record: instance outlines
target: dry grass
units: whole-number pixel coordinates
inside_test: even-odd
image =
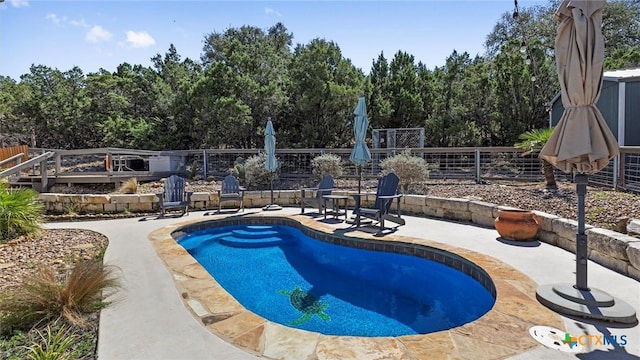
[[[3,324],[2,331],[7,332],[16,329],[25,329],[44,321],[52,321],[59,318],[63,319],[71,325],[80,327],[88,325],[84,315],[102,309],[110,304],[105,299],[120,286],[116,273],[117,268],[109,265],[104,265],[100,261],[92,259],[78,262],[74,268],[67,274],[59,274],[52,268],[48,266],[41,266],[18,287],[4,294],[0,302],[0,318]]]
[[[123,182],[123,183],[118,190],[119,193],[126,194],[135,194],[137,193],[139,188],[139,184],[136,178],[131,178]]]

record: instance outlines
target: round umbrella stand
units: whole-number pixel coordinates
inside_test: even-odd
[[[576,236],[576,285],[565,283],[539,286],[536,292],[536,297],[540,303],[557,312],[569,315],[627,324],[633,324],[637,322],[635,309],[625,302],[610,295],[604,291],[587,287],[587,267],[588,255],[587,236],[585,232],[585,198],[588,179],[587,174],[577,174],[575,178],[578,201],[578,230]]]
[[[568,283],[561,283],[552,285],[542,285],[536,291],[536,297],[540,303],[557,312],[569,315],[627,324],[636,324],[635,310],[627,303],[613,297],[605,292],[596,289],[580,290]]]

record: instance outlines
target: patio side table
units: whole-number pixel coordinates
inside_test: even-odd
[[[344,215],[345,221],[347,220],[348,202],[349,197],[341,195],[323,195],[324,205],[324,218],[327,219],[327,212],[329,211],[329,207],[327,205],[327,201],[330,200],[331,202],[331,213],[336,220],[339,216]],[[340,205],[340,203],[342,200],[342,210]]]

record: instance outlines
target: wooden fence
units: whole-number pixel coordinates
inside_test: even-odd
[[[16,146],[0,148],[0,161],[1,164],[0,168],[8,168],[12,167],[17,164],[10,162],[2,163],[5,160],[13,157],[19,154],[23,154],[19,161],[16,157],[16,163],[24,162],[28,160],[28,156],[29,150],[27,145],[18,145]]]

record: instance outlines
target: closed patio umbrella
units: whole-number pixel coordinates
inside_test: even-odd
[[[278,166],[277,159],[275,155],[276,144],[276,140],[275,133],[272,122],[269,117],[265,129],[265,143],[264,147],[266,155],[265,167],[267,171],[271,172],[271,189],[270,204],[264,207],[263,210],[279,210],[282,208],[280,206],[274,203],[273,188],[273,180],[274,174]]]
[[[364,96],[361,94],[354,112],[355,117],[354,122],[354,128],[355,144],[350,156],[350,161],[357,166],[358,174],[358,193],[362,192],[361,191],[362,167],[366,165],[371,159],[371,155],[369,150],[367,147],[365,142],[367,129],[369,124]]]
[[[585,232],[585,203],[586,187],[589,173],[596,173],[608,165],[609,161],[619,153],[617,142],[604,120],[596,104],[601,92],[604,60],[604,39],[601,31],[602,21],[602,10],[606,3],[606,0],[562,0],[556,13],[559,23],[555,46],[557,67],[564,112],[546,145],[541,151],[540,156],[562,171],[574,174],[578,199],[578,228],[576,236],[576,285],[564,284],[544,285],[538,288],[536,293],[539,301],[553,310],[566,314],[625,323],[636,322],[635,311],[632,307],[602,291],[587,287],[587,236]]]
[[[600,29],[602,22],[602,8],[605,4],[605,0],[595,0],[573,1],[565,0],[561,4],[557,14],[561,22],[556,39],[556,57],[562,100],[565,111],[546,145],[542,150],[540,156],[564,172],[595,173],[606,167],[611,159],[619,153],[616,139],[607,125],[600,111],[595,105],[601,93],[604,57],[604,39]]]

